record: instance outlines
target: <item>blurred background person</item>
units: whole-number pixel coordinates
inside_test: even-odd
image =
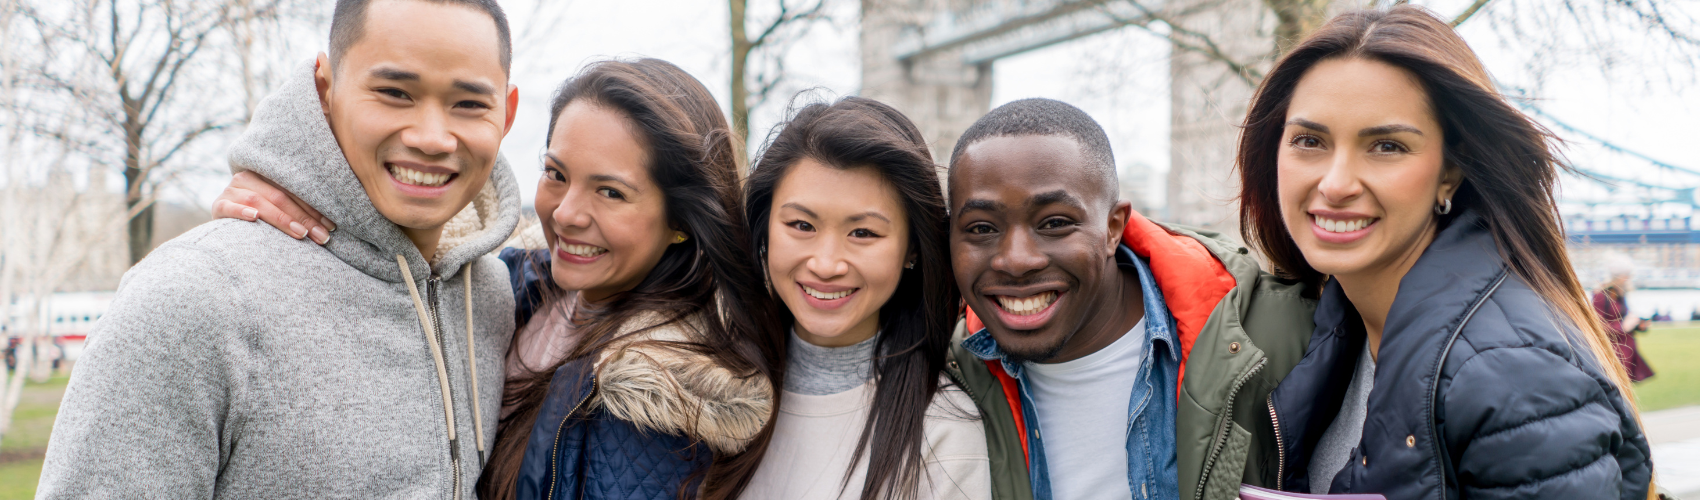
[[[1648,332],[1647,323],[1629,314],[1626,297],[1631,285],[1633,265],[1625,258],[1611,264],[1610,279],[1598,287],[1592,297],[1593,308],[1601,319],[1618,357],[1632,381],[1638,382],[1651,378],[1654,374],[1639,352],[1634,334]]]

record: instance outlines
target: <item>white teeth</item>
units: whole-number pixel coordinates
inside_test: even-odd
[[[1049,291],[1025,298],[1016,298],[1005,296],[995,296],[1001,306],[1007,311],[1016,315],[1023,316],[1038,313],[1051,305],[1057,297],[1057,293],[1053,291]]]
[[[569,254],[582,257],[593,257],[607,252],[609,250],[589,245],[574,245],[561,245],[559,248]]]
[[[854,288],[832,293],[823,292],[804,285],[799,284],[807,294],[815,298],[823,300],[834,300],[846,297],[858,289]]]
[[[428,187],[434,187],[444,185],[449,179],[452,174],[436,174],[423,172],[394,165],[389,165],[389,171],[393,177],[407,184]]]
[[[1315,216],[1315,222],[1317,226],[1328,232],[1341,233],[1351,232],[1363,229],[1376,220],[1372,218],[1367,218],[1348,220],[1337,220],[1329,219],[1319,216]]]

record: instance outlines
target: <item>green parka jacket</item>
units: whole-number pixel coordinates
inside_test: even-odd
[[[1175,428],[1180,493],[1186,500],[1235,500],[1241,483],[1266,486],[1275,484],[1278,447],[1265,399],[1303,356],[1312,332],[1315,301],[1301,296],[1302,286],[1264,273],[1247,248],[1214,232],[1152,222],[1135,214],[1123,234],[1123,242],[1149,263],[1177,324],[1178,341],[1183,353]],[[1026,466],[1026,423],[1022,421],[1015,381],[997,365],[981,360],[961,347],[959,342],[982,327],[971,310],[957,328],[947,369],[974,399],[983,417],[992,470],[993,497],[999,500],[1032,499]]]

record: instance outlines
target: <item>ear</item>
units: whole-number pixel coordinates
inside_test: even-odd
[[[1107,219],[1107,226],[1108,232],[1104,242],[1106,252],[1113,254],[1115,250],[1121,243],[1125,229],[1133,214],[1130,201],[1118,201],[1113,206]]]
[[[511,129],[515,119],[519,98],[517,85],[509,84],[506,102],[506,116],[504,128],[502,134],[504,138]]]
[[[328,116],[330,112],[329,91],[333,83],[332,79],[333,75],[332,67],[329,61],[326,53],[320,52],[316,58],[314,74],[315,84],[321,105],[321,111]]]
[[[1439,187],[1439,197],[1436,201],[1439,205],[1439,200],[1448,199],[1452,199],[1464,180],[1464,174],[1461,169],[1450,161],[1446,161],[1443,167]]]

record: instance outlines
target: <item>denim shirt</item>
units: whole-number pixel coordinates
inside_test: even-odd
[[[1174,322],[1148,265],[1122,244],[1115,255],[1120,269],[1137,273],[1143,294],[1145,314],[1145,348],[1140,371],[1132,376],[1136,377],[1129,403],[1126,445],[1128,456],[1128,483],[1135,499],[1163,499],[1178,498],[1178,473],[1175,446],[1176,383],[1180,361],[1174,338]],[[1029,474],[1035,500],[1051,500],[1051,484],[1036,412],[1023,365],[1009,362],[987,330],[983,329],[963,340],[962,347],[982,359],[999,361],[1008,374],[1019,382],[1021,403],[1030,453]]]

